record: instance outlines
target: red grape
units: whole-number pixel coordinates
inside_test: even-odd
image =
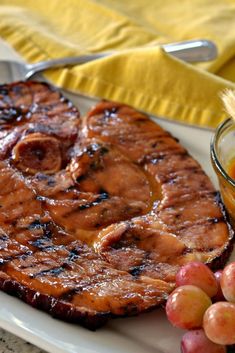
[[[212,304],[211,300],[207,294],[199,288],[195,286],[191,285],[186,285],[177,288],[171,293],[167,301],[166,306],[166,313],[169,320],[174,326],[185,329],[190,329],[199,328],[202,326],[203,316],[207,308]]]
[[[214,302],[220,301],[224,301],[225,300],[221,287],[220,280],[221,282],[221,278],[223,271],[221,270],[219,270],[215,272],[214,275],[217,281],[218,285],[218,290],[215,296],[212,298]]]
[[[206,311],[203,320],[203,327],[208,338],[212,341],[218,344],[225,345],[230,345],[235,343],[235,304],[226,302],[217,302],[209,307]]]
[[[226,347],[223,345],[219,345],[209,340],[205,334],[203,329],[196,329],[198,330],[193,330],[189,331],[183,335],[181,342],[181,352],[184,353],[226,353]]]
[[[200,288],[210,297],[211,297],[215,296],[218,291],[218,284],[216,279],[213,273],[204,263],[198,261],[194,261],[186,264],[180,268],[180,269],[176,275],[176,285],[179,286],[186,285],[191,284],[189,285],[194,285]]]
[[[232,262],[225,267],[221,276],[221,286],[223,294],[226,299],[227,300],[235,303],[235,262]]]

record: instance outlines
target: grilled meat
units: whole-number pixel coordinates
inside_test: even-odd
[[[227,258],[231,250],[232,230],[226,220],[222,205],[211,183],[199,165],[173,137],[143,114],[127,106],[108,102],[101,102],[82,119],[75,107],[55,90],[43,83],[33,82],[21,82],[0,87],[0,254],[0,286],[4,291],[18,296],[29,304],[42,309],[57,317],[82,324],[90,329],[94,329],[104,324],[109,317],[132,315],[151,309],[164,302],[174,287],[175,273],[181,265],[192,260],[200,260],[215,267]]]

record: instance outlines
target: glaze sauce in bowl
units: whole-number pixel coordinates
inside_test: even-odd
[[[226,119],[216,130],[214,136],[211,143],[211,158],[212,164],[217,176],[219,184],[221,195],[227,210],[232,222],[233,226],[235,226],[235,124],[232,119]]]

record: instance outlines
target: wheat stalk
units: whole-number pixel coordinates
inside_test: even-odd
[[[223,102],[225,109],[229,116],[231,116],[234,121],[235,121],[235,90],[227,89],[226,88],[222,94],[221,93],[221,98]]]

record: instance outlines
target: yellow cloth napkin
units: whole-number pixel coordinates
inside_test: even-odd
[[[68,0],[64,1],[54,0],[0,0],[0,36],[7,41],[29,62],[35,62],[60,57],[114,50],[119,52],[109,57],[68,69],[59,69],[48,72],[47,78],[59,86],[86,94],[126,103],[147,112],[183,122],[205,126],[214,127],[226,117],[218,94],[226,87],[235,88],[235,16],[235,2],[227,0],[216,1],[212,0],[155,0]],[[217,45],[220,53],[217,59],[209,63],[187,64],[168,55],[160,48],[159,44],[199,38],[212,39]]]

